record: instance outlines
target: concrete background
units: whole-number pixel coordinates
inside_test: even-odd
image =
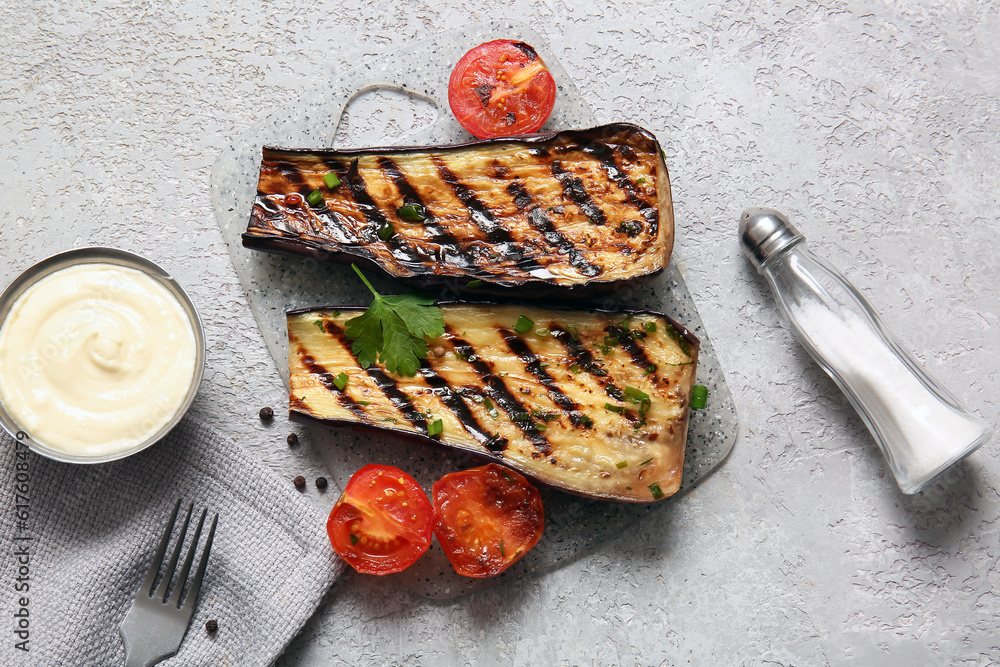
[[[743,431],[728,461],[696,489],[621,538],[558,569],[448,602],[426,601],[392,583],[347,573],[278,663],[281,667],[348,664],[555,665],[795,664],[983,665],[1000,663],[1000,459],[993,441],[918,497],[902,496],[860,419],[820,368],[796,345],[769,292],[738,251],[736,217],[748,205],[768,205],[788,213],[817,251],[842,268],[927,368],[996,428],[1000,318],[997,223],[1000,212],[1000,5],[995,2],[694,2],[525,0],[481,9],[451,0],[380,5],[358,2],[176,2],[63,0],[59,2],[0,2],[0,276],[4,284],[37,259],[76,245],[108,244],[139,252],[166,267],[187,287],[207,323],[208,370],[193,412],[218,425],[282,474],[325,475],[321,457],[307,445],[291,452],[283,441],[291,427],[281,419],[266,428],[254,416],[261,405],[285,405],[284,386],[257,330],[212,212],[207,179],[218,152],[254,122],[331,72],[448,28],[502,16],[522,21],[543,35],[601,121],[628,120],[651,128],[664,146],[673,183],[678,240],[675,252],[734,393]],[[335,498],[309,490],[318,504],[329,508]]]

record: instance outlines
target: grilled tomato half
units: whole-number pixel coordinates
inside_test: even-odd
[[[469,132],[479,138],[492,138],[532,133],[541,128],[554,107],[556,87],[548,68],[534,49],[524,42],[502,39],[488,42],[475,47],[463,56],[454,68],[449,81],[449,103],[458,122]]]
[[[544,515],[540,494],[523,476],[501,465],[491,463],[486,465],[445,475],[433,485],[435,523],[434,531],[450,562],[459,574],[470,577],[491,577],[499,574],[521,559],[538,541],[543,533]]]
[[[327,525],[327,531],[334,549],[342,559],[360,573],[384,575],[401,571],[416,561],[428,548],[431,542],[433,527],[433,508],[424,491],[412,477],[396,467],[371,464],[362,468],[352,476],[330,514]]]

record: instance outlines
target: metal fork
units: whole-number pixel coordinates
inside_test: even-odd
[[[125,667],[148,667],[177,652],[189,626],[206,568],[218,520],[218,513],[214,516],[197,569],[191,581],[189,590],[182,606],[180,599],[190,571],[208,510],[203,510],[180,574],[168,600],[168,591],[185,539],[194,504],[189,505],[180,534],[168,565],[154,594],[153,588],[182,503],[179,499],[163,534],[147,575],[142,585],[120,625],[119,630],[125,649]]]

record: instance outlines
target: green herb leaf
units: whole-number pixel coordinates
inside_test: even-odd
[[[500,543],[500,551],[502,558],[505,558],[504,542],[502,537],[501,536]]]
[[[347,385],[349,380],[349,376],[344,372],[342,372],[334,378],[333,381],[336,387],[341,391],[345,389]]]
[[[319,189],[315,189],[309,193],[306,198],[309,204],[313,206],[317,206],[323,202],[323,197],[322,193]]]
[[[660,486],[658,482],[654,482],[648,485],[648,487],[652,494],[653,499],[657,500],[664,497],[665,495]]]
[[[534,324],[532,320],[521,314],[514,327],[514,331],[519,334],[524,334],[531,330],[531,329]]]
[[[651,364],[645,369],[644,373],[644,377],[649,375],[656,372],[657,368],[657,364]]]
[[[695,385],[693,388],[690,403],[690,407],[696,409],[700,409],[705,407],[707,403],[708,393],[708,387],[701,385]]]
[[[384,241],[387,240],[395,234],[395,230],[390,222],[384,221],[377,231],[377,234],[380,239]]]
[[[652,333],[657,331],[657,327],[656,322],[648,321],[643,324],[643,331],[647,333]]]
[[[410,204],[406,204],[397,208],[396,212],[400,219],[410,222],[421,222],[427,219],[426,210],[419,204],[412,203]]]
[[[332,171],[325,173],[323,179],[325,184],[329,189],[333,189],[337,187],[341,184],[339,177]]]
[[[406,376],[414,376],[420,366],[420,360],[427,358],[428,346],[425,338],[433,338],[444,334],[443,313],[434,304],[434,299],[411,293],[388,296],[381,296],[357,267],[352,266],[375,297],[373,302],[364,314],[347,321],[345,331],[347,338],[353,341],[352,350],[362,368],[367,368],[378,361],[391,373]]]
[[[352,545],[356,545],[360,540],[360,539],[356,534],[352,533],[349,534],[349,535]]]
[[[427,427],[427,431],[429,436],[435,436],[439,435],[443,433],[443,419],[438,419],[434,421],[429,423]]]
[[[648,464],[654,460],[653,457],[651,457],[647,459],[639,464],[641,466],[647,465]]]

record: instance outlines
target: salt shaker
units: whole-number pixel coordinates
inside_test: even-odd
[[[993,438],[992,428],[964,406],[920,366],[913,356],[903,348],[865,298],[855,289],[842,273],[806,248],[805,239],[784,215],[770,208],[747,208],[739,221],[739,236],[743,250],[760,274],[767,280],[798,341],[835,381],[864,421],[889,464],[901,491],[914,495],[930,483],[933,478]]]

